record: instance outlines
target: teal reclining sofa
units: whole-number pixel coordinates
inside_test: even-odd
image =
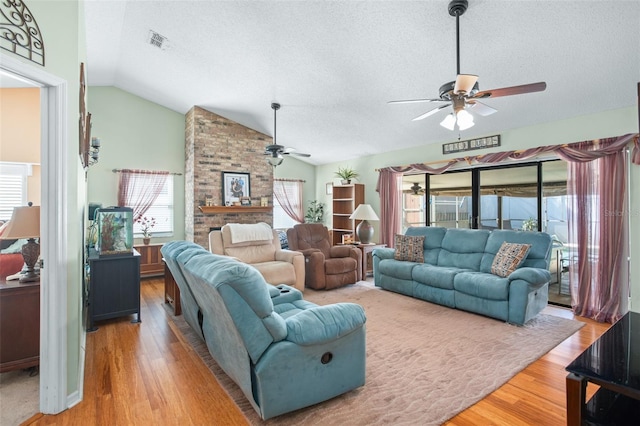
[[[412,227],[407,229],[405,236],[424,237],[422,263],[396,259],[396,249],[388,248],[377,249],[373,251],[374,280],[375,286],[442,305],[484,315],[519,325],[524,324],[546,307],[548,300],[548,285],[551,278],[549,268],[552,240],[547,233],[506,230],[452,229],[437,227]],[[492,267],[503,242],[530,245],[528,253],[518,268],[504,278],[492,273]]]
[[[255,410],[264,420],[327,400],[365,384],[365,314],[362,306],[352,303],[342,303],[320,306],[304,300],[300,291],[287,285],[269,285],[258,270],[251,266],[228,257],[213,254],[196,244],[185,241],[174,241],[165,244],[161,250],[164,258],[180,289],[185,319],[204,340],[211,355],[228,376],[238,385]]]

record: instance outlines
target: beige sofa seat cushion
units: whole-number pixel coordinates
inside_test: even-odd
[[[266,282],[275,285],[282,284],[295,285],[296,281],[296,276],[295,269],[293,264],[280,261],[270,261],[268,262],[256,263],[252,264],[262,275]]]

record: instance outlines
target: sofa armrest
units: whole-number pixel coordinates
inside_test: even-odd
[[[373,256],[379,258],[380,260],[387,259],[394,259],[395,253],[395,249],[393,248],[378,248],[373,250],[372,255]]]
[[[298,252],[299,251],[283,250],[279,250],[275,252],[275,260],[277,261],[281,261],[290,263],[294,263],[294,260],[296,256],[302,256],[302,253]]]
[[[520,279],[534,285],[541,285],[549,282],[551,278],[550,271],[540,268],[524,267],[516,270],[510,274],[508,278],[510,282]]]
[[[310,256],[315,253],[320,253],[322,254],[321,250],[313,248],[311,249],[298,250],[299,253],[302,253],[305,258],[306,258]]]
[[[353,303],[337,303],[335,304],[315,307],[303,311],[285,320],[287,328],[287,335],[286,340],[303,346],[320,344],[332,341],[350,333],[358,329],[364,325],[366,321],[364,309],[360,305]]]
[[[330,254],[332,258],[341,258],[348,257],[352,256],[352,251],[354,250],[359,251],[358,249],[352,246],[348,245],[338,245],[334,246],[330,246]]]

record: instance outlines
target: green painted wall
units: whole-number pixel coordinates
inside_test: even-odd
[[[638,123],[637,108],[632,107],[623,109],[609,111],[522,128],[506,130],[500,133],[502,146],[493,149],[471,152],[469,155],[522,149],[546,145],[554,145],[615,136],[638,132]],[[316,167],[316,192],[318,199],[327,203],[326,217],[331,215],[330,195],[325,195],[324,183],[335,178],[334,174],[338,167],[350,166],[360,173],[359,183],[365,184],[365,201],[371,205],[378,214],[380,210],[380,199],[375,190],[378,174],[374,169],[389,166],[407,165],[418,162],[432,162],[456,157],[456,155],[442,155],[441,143],[454,142],[457,135],[453,133],[450,139],[427,145],[419,145],[414,148],[394,151]],[[630,169],[630,236],[640,235],[640,186],[632,183],[640,181],[640,167],[632,165]],[[631,290],[632,310],[640,313],[640,239],[631,237]],[[379,235],[379,226],[375,223],[375,241]]]
[[[162,242],[184,238],[184,198],[185,193],[184,178],[185,156],[184,148],[185,128],[185,116],[114,87],[91,86],[88,90],[89,94],[88,108],[92,115],[92,135],[101,139],[99,162],[88,169],[88,201],[100,203],[105,207],[117,205],[118,174],[111,171],[115,168],[126,169],[162,170],[182,174],[174,177],[174,235],[170,237],[153,237],[155,242]]]

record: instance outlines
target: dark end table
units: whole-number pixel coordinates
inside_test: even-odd
[[[640,419],[640,313],[628,312],[570,364],[565,368],[569,373],[566,379],[567,413],[567,424],[571,426],[576,425],[627,425]],[[587,383],[593,383],[601,387],[590,400],[585,402]]]

